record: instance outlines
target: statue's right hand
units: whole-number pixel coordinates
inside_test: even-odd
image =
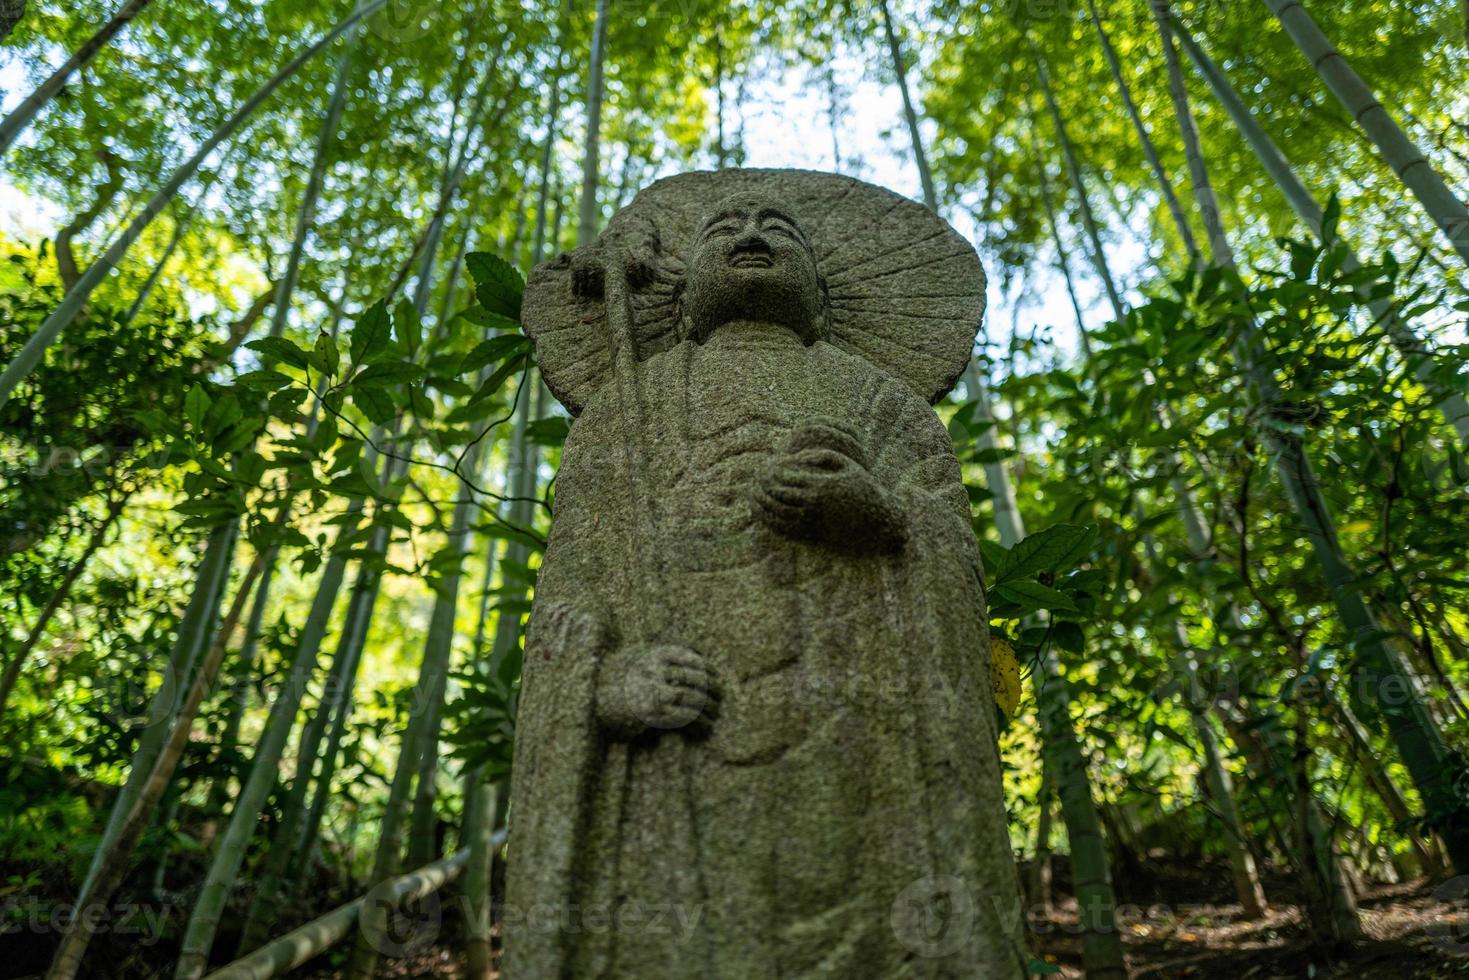
[[[613,734],[629,739],[649,729],[671,730],[687,728],[697,721],[707,722],[713,718],[717,697],[708,668],[702,656],[692,650],[681,646],[633,644],[622,648],[604,659],[600,665],[596,690],[596,709],[598,721]]]

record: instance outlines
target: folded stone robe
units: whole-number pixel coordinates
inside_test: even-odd
[[[604,384],[571,427],[556,484],[555,515],[527,638],[514,762],[507,906],[506,976],[514,980],[553,978],[1023,978],[1020,901],[1001,797],[984,593],[967,498],[947,433],[931,408],[904,385],[824,341],[807,346],[782,328],[730,325],[701,345],[685,341]],[[906,516],[906,543],[885,553],[788,539],[756,520],[749,494],[794,427],[815,416],[837,419],[863,434],[869,470]],[[710,724],[619,740],[600,730],[593,710],[599,661],[619,646],[645,642],[685,645],[706,658],[722,696]]]

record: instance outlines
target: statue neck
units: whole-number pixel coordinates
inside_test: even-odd
[[[705,345],[719,345],[729,343],[744,343],[753,342],[800,346],[805,343],[796,331],[784,325],[766,321],[738,319],[730,321],[715,328],[705,341]]]

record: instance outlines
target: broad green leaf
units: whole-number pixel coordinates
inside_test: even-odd
[[[409,409],[417,420],[422,423],[427,423],[434,420],[436,413],[436,407],[433,400],[422,387],[412,386],[407,389],[408,395]]]
[[[528,354],[519,354],[503,363],[481,386],[467,404],[473,405],[498,392],[504,384],[507,378],[520,372],[528,363]]]
[[[304,387],[293,386],[288,388],[284,388],[272,394],[269,401],[269,412],[273,417],[284,419],[297,413],[300,406],[310,394]]]
[[[422,367],[407,361],[380,361],[370,365],[364,370],[353,378],[350,386],[353,390],[363,387],[387,387],[416,381],[426,373]]]
[[[1052,639],[1063,649],[1073,653],[1083,653],[1085,646],[1085,638],[1082,628],[1078,623],[1068,620],[1058,620],[1051,624]]]
[[[493,337],[481,342],[463,358],[459,367],[459,374],[472,374],[517,352],[529,350],[532,344],[524,335],[512,334]]]
[[[1032,581],[1018,580],[996,585],[995,591],[998,595],[1029,610],[1052,610],[1073,611],[1077,608],[1070,598],[1061,592]]]
[[[318,335],[313,352],[313,361],[321,372],[329,377],[334,376],[339,368],[340,356],[338,347],[334,339],[324,331]]]
[[[525,281],[513,267],[498,256],[485,252],[473,252],[466,255],[466,265],[476,285],[476,297],[483,308],[489,312],[519,321]]]
[[[290,339],[282,337],[267,337],[248,342],[245,346],[262,354],[262,363],[268,367],[273,361],[279,361],[301,369],[307,368],[311,363],[310,355]]]
[[[1067,570],[1087,551],[1098,529],[1089,525],[1057,524],[1028,536],[1011,549],[997,571],[996,583],[1006,583],[1034,576],[1044,572],[1058,572]]]
[[[395,417],[397,409],[392,399],[385,390],[379,387],[367,386],[353,388],[352,393],[353,404],[371,421],[376,424],[385,424]]]
[[[462,311],[457,315],[456,319],[463,319],[482,326],[504,332],[517,332],[521,331],[521,325],[515,320],[497,313],[493,313],[476,303]]]
[[[416,356],[422,341],[422,324],[416,308],[404,298],[395,307],[393,315],[393,332],[399,344],[409,357]]]
[[[360,366],[376,358],[389,348],[391,321],[385,303],[379,300],[366,310],[353,326],[350,335],[350,356],[354,366]]]
[[[232,392],[226,392],[211,405],[204,418],[203,429],[207,436],[213,439],[244,417],[245,413],[237,395]]]
[[[184,403],[184,414],[191,428],[197,431],[201,428],[204,417],[210,406],[211,400],[203,384],[196,384],[187,391]],[[157,426],[155,430],[161,430],[162,426]]]
[[[557,416],[532,421],[526,428],[527,439],[534,444],[552,446],[558,446],[564,443],[570,427],[570,420],[562,417]]]
[[[1011,448],[991,447],[986,447],[975,452],[972,457],[973,462],[984,464],[989,464],[1003,461],[1017,455],[1016,450]]]
[[[268,369],[262,369],[241,374],[234,380],[237,385],[262,391],[273,391],[284,387],[293,383],[293,379],[276,371]]]
[[[1329,197],[1324,209],[1321,236],[1323,242],[1330,243],[1336,240],[1338,223],[1341,215],[1341,204],[1337,193],[1334,189]]]

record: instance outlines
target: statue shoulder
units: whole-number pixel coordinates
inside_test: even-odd
[[[662,393],[681,383],[684,365],[695,346],[691,341],[684,340],[637,363],[636,382],[640,398],[646,403],[650,394]],[[618,418],[625,413],[624,399],[630,396],[630,392],[624,390],[622,381],[610,373],[607,381],[594,389],[581,406],[571,429],[574,434],[580,426],[587,433],[603,428],[609,420]]]
[[[865,382],[872,397],[902,403],[906,409],[919,408],[932,415],[929,404],[914,391],[912,387],[901,379],[877,366],[871,361],[825,340],[820,340],[811,345],[810,352],[818,370],[837,376],[854,380],[859,379]]]

